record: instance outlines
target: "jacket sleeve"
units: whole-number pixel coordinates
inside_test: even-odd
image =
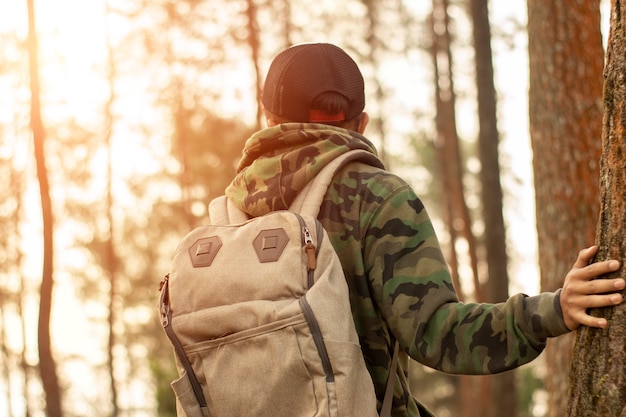
[[[563,321],[559,300],[560,291],[530,297],[519,293],[503,303],[494,304],[462,303],[458,301],[451,281],[451,277],[431,221],[421,201],[407,184],[398,178],[399,185],[384,195],[378,195],[375,203],[368,209],[362,207],[362,246],[364,266],[375,303],[392,333],[407,353],[414,359],[428,366],[448,373],[481,374],[497,373],[517,367],[536,358],[545,346],[546,338],[560,335],[569,331]]]

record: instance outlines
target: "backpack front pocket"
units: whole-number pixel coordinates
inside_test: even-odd
[[[208,417],[208,414],[202,412],[208,410],[201,408],[195,395],[187,374],[185,371],[181,377],[175,380],[170,384],[176,396],[176,411],[178,417]]]
[[[334,384],[327,384],[325,371],[309,327],[303,315],[293,317],[217,339],[192,345],[185,349],[199,380],[205,389],[205,396],[211,416],[218,417],[252,416],[259,417],[329,416],[328,409],[337,409],[328,405],[335,402]]]

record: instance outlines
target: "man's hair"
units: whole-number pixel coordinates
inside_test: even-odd
[[[328,91],[320,94],[312,101],[311,106],[312,110],[330,114],[336,114],[347,113],[350,105],[350,101],[340,93],[332,91]],[[361,114],[349,120],[317,122],[317,123],[344,128],[350,130],[357,131],[360,122]],[[265,108],[266,115],[270,117],[278,123],[285,123],[292,122],[294,121],[278,115],[266,109]]]
[[[328,91],[318,95],[311,104],[312,110],[318,110],[328,114],[347,114],[350,106],[350,102],[346,97],[339,93],[332,91]],[[336,122],[332,121],[322,122],[324,124],[345,128],[351,130],[357,130],[360,119],[360,114],[349,120],[345,120]]]

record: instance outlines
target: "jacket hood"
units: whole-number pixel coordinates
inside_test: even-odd
[[[300,190],[327,164],[338,156],[352,149],[363,149],[376,156],[377,152],[372,143],[360,134],[348,130],[327,125],[294,123],[286,123],[257,132],[246,141],[242,157],[237,168],[237,175],[226,190],[226,195],[233,201],[235,205],[251,216],[256,217],[277,210],[288,209]]]

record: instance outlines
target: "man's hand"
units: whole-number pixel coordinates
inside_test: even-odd
[[[605,279],[593,279],[601,275],[618,270],[620,265],[616,259],[588,264],[597,252],[597,245],[580,251],[576,262],[566,277],[560,297],[560,302],[566,326],[571,330],[575,330],[581,325],[592,327],[604,328],[607,324],[607,319],[594,317],[587,313],[587,309],[592,308],[619,305],[623,299],[621,292],[625,287],[626,283],[623,278]]]

